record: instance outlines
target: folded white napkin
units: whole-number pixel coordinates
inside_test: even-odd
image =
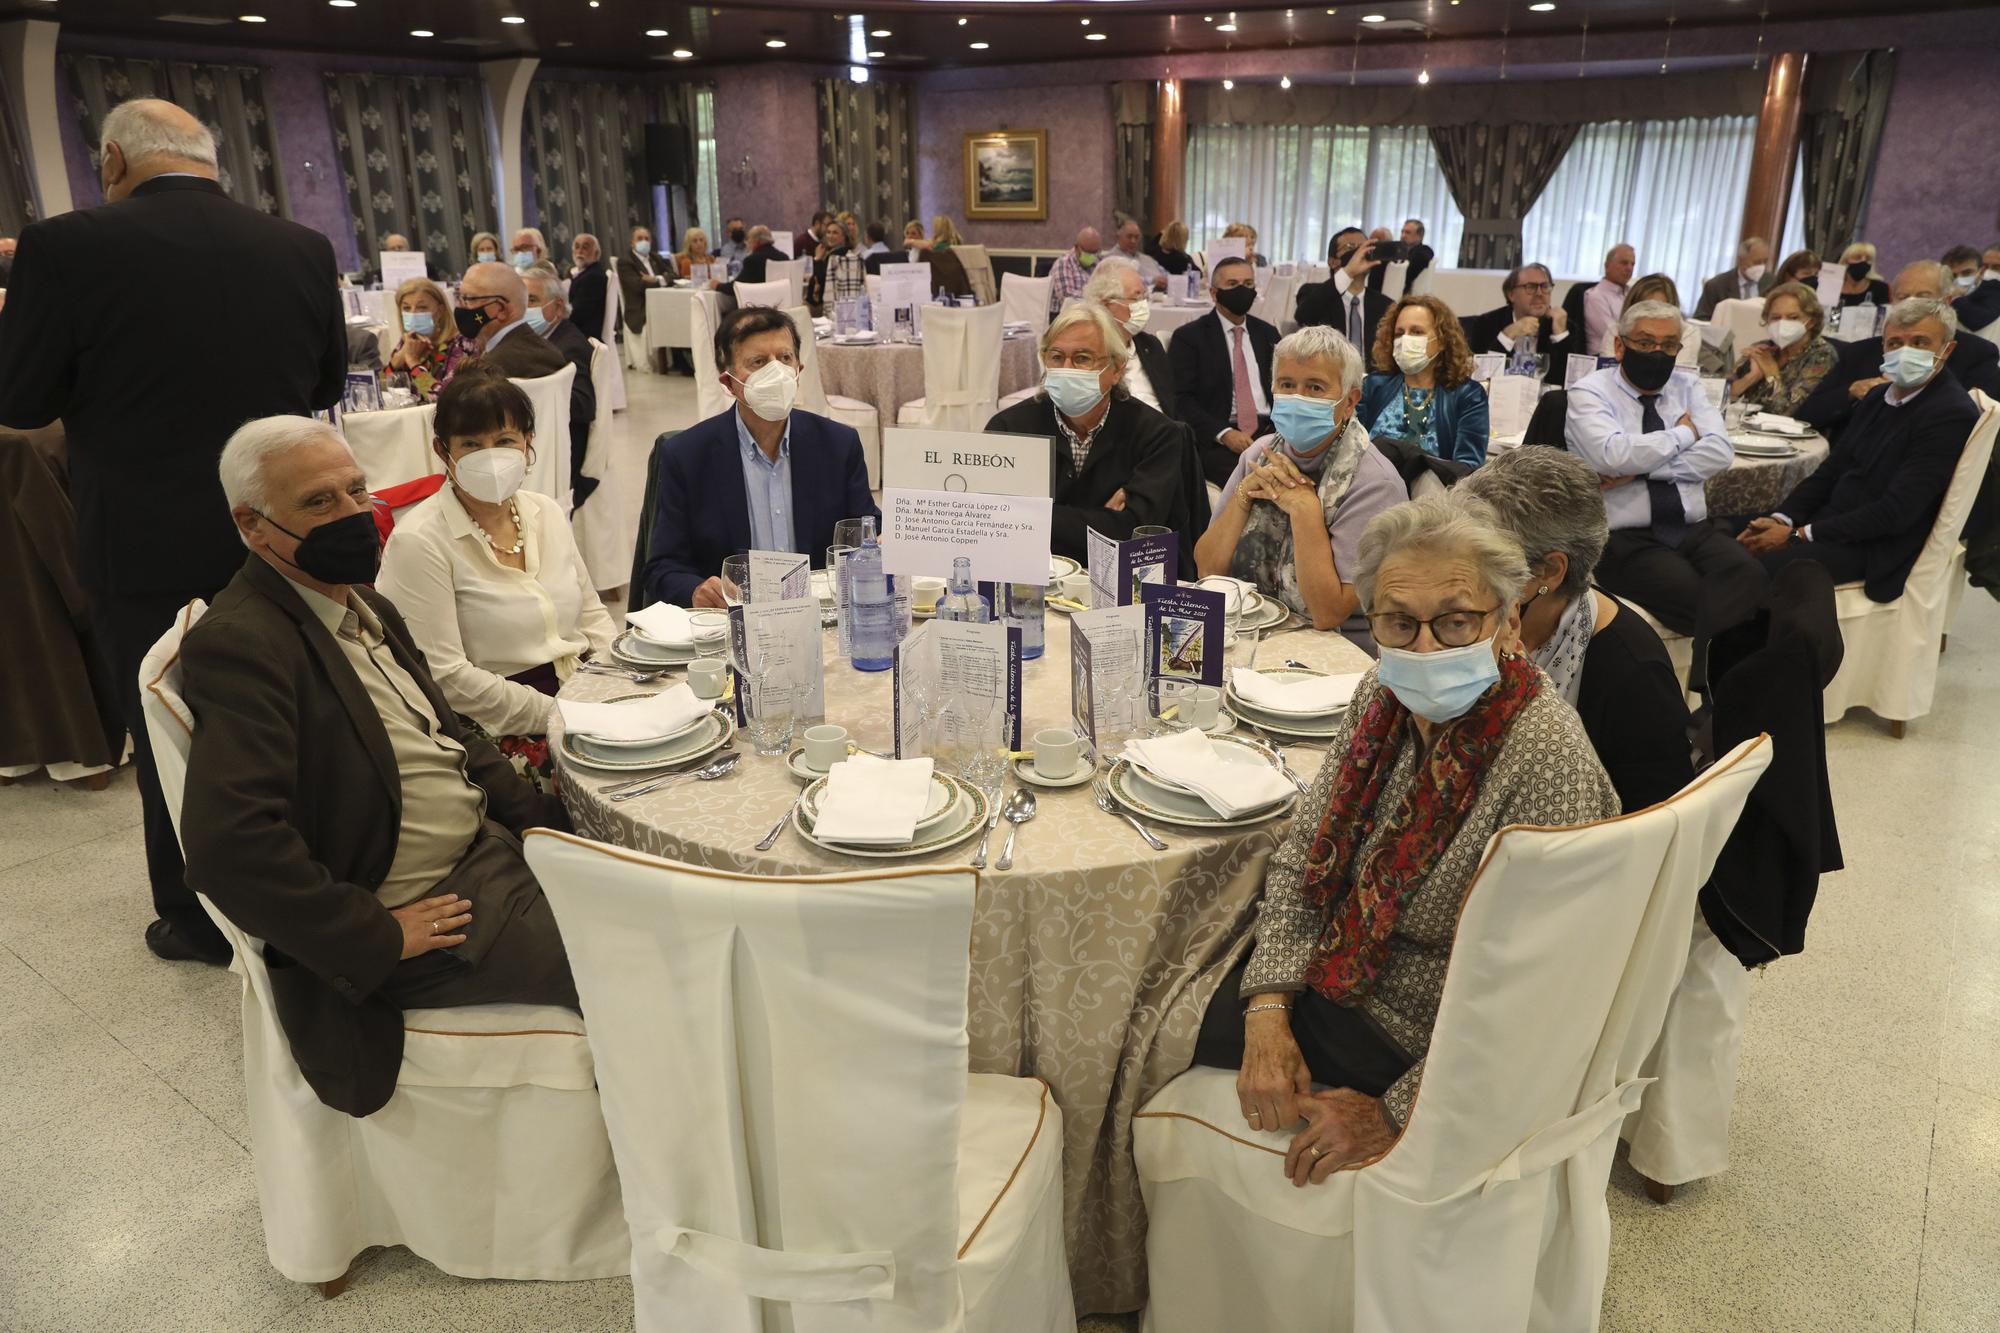
[[[1231,684],[1237,696],[1249,704],[1290,712],[1330,713],[1346,706],[1365,673],[1342,674],[1298,679],[1273,679],[1247,667],[1232,668]]]
[[[626,622],[656,641],[674,645],[683,645],[693,642],[693,630],[688,609],[664,602],[659,602],[638,610],[627,611]]]
[[[1791,433],[1802,433],[1809,429],[1802,421],[1786,416],[1761,412],[1748,415],[1747,422],[1752,428]]]
[[[859,752],[831,769],[821,796],[814,832],[820,840],[868,846],[892,846],[909,843],[930,799],[934,762],[929,758],[909,760],[885,760]]]
[[[644,742],[672,735],[710,710],[713,704],[697,697],[684,681],[643,700],[624,703],[600,703],[558,698],[558,705],[566,732],[602,741],[623,742]]]
[[[1273,766],[1229,763],[1207,735],[1198,731],[1183,731],[1172,736],[1126,741],[1122,755],[1140,769],[1193,790],[1222,818],[1236,818],[1270,806],[1295,793],[1294,785]]]

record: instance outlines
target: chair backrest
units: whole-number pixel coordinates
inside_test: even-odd
[[[1763,299],[1730,298],[1718,302],[1711,315],[1710,323],[1717,328],[1726,331],[1727,351],[1732,363],[1743,356],[1749,347],[1763,337]]]
[[[435,403],[425,403],[399,408],[341,414],[340,429],[372,489],[385,489],[444,471],[443,464],[432,447]]]
[[[609,474],[609,425],[612,411],[601,409],[595,415],[588,431],[586,454],[581,471],[584,476],[603,481]],[[617,375],[618,360],[610,344],[593,337],[590,373],[596,400],[600,404],[608,404],[611,398],[613,382]]]
[[[965,271],[976,298],[981,305],[997,304],[997,292],[992,264],[984,244],[960,244],[952,247],[952,252],[958,256]]]
[[[1941,602],[1959,542],[1986,473],[2000,427],[2000,405],[1977,389],[1969,391],[1979,414],[1959,458],[1933,527],[1905,583],[1905,595],[1934,596]]]
[[[883,281],[879,273],[870,273],[865,275],[864,281],[868,300],[872,311],[877,309],[881,306]]]
[[[760,306],[778,308],[786,308],[793,304],[792,295],[792,283],[787,277],[758,283],[737,282],[734,288],[738,307]]]
[[[1049,307],[1052,279],[1047,277],[1035,278],[1012,273],[1002,275],[1000,304],[1003,311],[1003,321],[1009,323],[1026,323],[1037,336],[1048,326],[1051,314]]]
[[[706,419],[728,409],[733,400],[720,383],[714,352],[714,337],[722,315],[726,312],[725,299],[720,292],[703,290],[694,292],[690,310],[691,346],[690,351],[696,383],[698,418]]]
[[[661,461],[668,443],[679,431],[667,431],[658,435],[648,454],[642,502],[639,512],[631,570],[627,586],[627,606],[639,609],[652,601],[645,588],[644,571],[649,559],[657,499]]]
[[[522,484],[524,489],[567,501],[571,484],[571,392],[576,372],[574,364],[565,364],[561,370],[547,376],[511,380],[529,396],[535,411],[535,457]]]
[[[922,353],[925,389],[924,425],[931,428],[967,431],[980,431],[997,410],[1003,320],[1000,306],[964,307],[933,306],[925,308]]]
[[[825,416],[829,410],[817,353],[815,333],[809,308],[802,304],[788,308],[785,312],[792,321],[799,334],[800,382],[798,405],[815,414]]]
[[[789,299],[783,303],[788,307],[805,303],[807,286],[812,274],[813,262],[810,257],[801,257],[788,261],[778,261],[767,266],[767,280],[775,275],[782,275],[791,285]]]
[[[963,1305],[955,1268],[957,1136],[967,1077],[968,948],[975,874],[968,869],[929,868],[804,877],[752,876],[688,866],[538,829],[526,837],[526,857],[557,915],[581,999],[634,1247],[633,1277],[640,1327],[694,1327],[713,1333],[764,1330],[764,1300],[789,1301],[788,1320],[768,1327],[925,1333],[961,1326]]]
[[[1251,313],[1276,327],[1281,326],[1288,316],[1293,303],[1292,296],[1296,279],[1292,276],[1281,276],[1270,268],[1257,272],[1257,293]]]
[[[585,330],[586,334],[612,351],[608,373],[601,381],[593,363],[592,377],[596,392],[600,418],[626,409],[627,403],[622,359],[616,354],[621,318],[621,291],[616,269],[616,259],[612,258],[608,263],[606,287],[606,309],[603,328],[597,331]]]
[[[1542,393],[1526,426],[1521,443],[1525,445],[1543,445],[1566,450],[1566,418],[1567,396],[1566,389],[1554,388]]]

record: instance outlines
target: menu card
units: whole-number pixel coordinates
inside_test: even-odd
[[[1489,392],[1489,411],[1491,435],[1496,438],[1517,437],[1525,432],[1541,394],[1542,382],[1531,376],[1503,374],[1492,381]]]
[[[1078,612],[1069,617],[1072,667],[1072,717],[1076,734],[1087,739],[1094,754],[1102,753],[1103,743],[1118,733],[1130,734],[1138,729],[1142,707],[1140,646],[1143,629],[1143,608],[1135,604]]]
[[[1815,284],[1817,296],[1823,308],[1831,310],[1839,307],[1842,286],[1845,278],[1845,265],[1829,262],[1821,265]]]
[[[789,260],[795,258],[794,249],[795,239],[792,234],[782,229],[774,229],[772,236],[773,246]]]
[[[1097,608],[1136,604],[1140,584],[1169,582],[1178,568],[1178,534],[1168,533],[1119,541],[1091,529],[1087,537],[1088,570],[1091,584],[1091,606]]]
[[[1206,250],[1209,271],[1213,272],[1217,264],[1226,258],[1247,259],[1247,238],[1240,236],[1235,237],[1217,238],[1208,242]]]
[[[1565,363],[1564,386],[1565,390],[1573,388],[1577,382],[1595,372],[1599,367],[1599,358],[1594,355],[1573,352],[1568,354]]]
[[[751,550],[748,554],[748,601],[757,602],[791,600],[812,595],[809,557],[796,553]]]
[[[1189,680],[1218,687],[1222,682],[1224,633],[1227,596],[1222,590],[1172,584],[1146,584],[1140,591],[1146,630],[1146,673],[1150,681],[1165,678]]]
[[[895,648],[892,677],[895,753],[898,758],[920,758],[920,738],[925,709],[919,701],[927,701],[939,719],[937,745],[942,749],[958,742],[959,719],[966,714],[951,705],[969,701],[976,715],[997,700],[1003,700],[1009,721],[1007,748],[1020,750],[1022,733],[1022,641],[1020,627],[994,622],[929,621],[905,636]]]
[[[1477,353],[1473,355],[1474,367],[1472,378],[1476,380],[1485,381],[1496,379],[1504,372],[1507,357],[1505,353],[1492,352],[1490,353]]]
[[[705,287],[711,281],[723,281],[727,275],[727,267],[725,263],[717,262],[691,262],[688,278],[691,283],[699,287]]]
[[[427,278],[427,262],[425,254],[420,251],[379,251],[378,256],[378,270],[385,291],[394,292],[404,281]]]
[[[804,692],[795,698],[794,713],[802,725],[824,719],[824,665],[822,629],[818,599],[809,592],[806,596],[766,602],[746,602],[729,608],[732,665],[738,668],[737,712],[739,725],[746,721],[757,683],[744,668],[762,665],[764,685],[784,683]]]

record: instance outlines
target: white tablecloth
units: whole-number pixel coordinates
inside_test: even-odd
[[[1146,330],[1165,343],[1170,343],[1174,332],[1185,325],[1212,313],[1214,307],[1210,304],[1192,305],[1177,305],[1155,300],[1150,307],[1150,315]]]
[[[815,349],[826,394],[856,399],[875,407],[884,425],[893,425],[903,404],[925,396],[921,345],[905,343],[842,345],[830,339],[819,339]],[[1001,397],[1034,385],[1040,380],[1036,352],[1037,341],[1032,335],[1003,339],[998,390]]]

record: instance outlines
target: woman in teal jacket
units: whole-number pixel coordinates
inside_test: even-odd
[[[1364,382],[1356,415],[1373,439],[1411,442],[1434,456],[1476,467],[1485,461],[1490,433],[1486,391],[1471,378],[1473,361],[1458,318],[1439,298],[1416,294],[1397,301],[1378,323],[1370,359],[1375,369]]]

